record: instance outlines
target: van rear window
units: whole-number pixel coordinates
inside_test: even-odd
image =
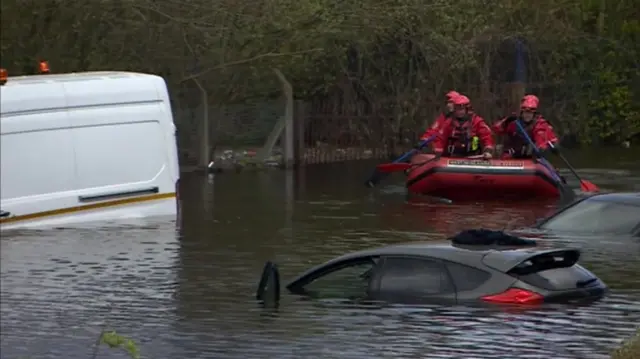
[[[555,268],[520,276],[518,278],[524,282],[537,287],[549,290],[564,290],[588,287],[596,282],[597,278],[589,271],[579,265],[573,265],[575,266],[560,268]]]

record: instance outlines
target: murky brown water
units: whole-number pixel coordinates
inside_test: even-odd
[[[312,265],[348,251],[394,242],[438,238],[468,227],[509,228],[526,225],[553,209],[553,203],[449,205],[429,203],[406,205],[399,176],[389,179],[373,192],[361,184],[371,170],[370,165],[314,167],[294,175],[276,171],[259,174],[223,174],[213,180],[195,176],[182,178],[183,214],[181,229],[168,220],[147,220],[116,228],[94,228],[4,233],[1,242],[1,358],[90,358],[96,338],[103,327],[113,328],[135,339],[146,358],[465,358],[603,358],[640,324],[640,243],[627,238],[565,238],[549,245],[576,245],[584,249],[584,263],[613,288],[611,296],[589,307],[556,306],[528,312],[516,312],[458,307],[357,307],[334,302],[308,302],[285,295],[278,313],[260,309],[252,299],[264,261],[276,260],[285,280]],[[614,169],[584,169],[580,173],[607,190],[640,190],[640,163],[624,160]],[[125,358],[122,354],[102,349],[98,358]]]

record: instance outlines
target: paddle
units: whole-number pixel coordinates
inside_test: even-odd
[[[420,166],[427,163],[434,161],[440,158],[440,156],[435,156],[435,157],[426,161],[418,163],[405,163],[407,162],[399,163],[394,162],[390,163],[385,163],[377,165],[376,169],[380,172],[385,173],[401,172],[409,169],[413,167]],[[481,155],[476,155],[472,156],[465,157],[465,159],[481,159],[485,156]]]
[[[524,128],[519,119],[516,119],[515,122],[517,127],[519,131],[532,148],[534,153],[539,160],[539,163],[547,169],[553,177],[553,178],[564,193],[566,191],[566,187],[565,187],[561,178],[558,174],[553,167],[545,158],[532,140]]]
[[[391,162],[393,163],[386,163],[380,164],[376,166],[376,171],[387,174],[390,173],[397,172],[401,172],[406,170],[414,166],[413,164],[404,162],[405,163],[395,163]]]
[[[589,181],[581,179],[581,178],[573,167],[568,161],[564,155],[557,151],[553,152],[559,156],[573,175],[577,178],[580,183],[581,189],[584,192],[600,192],[599,188],[593,183]],[[551,143],[547,144],[552,148],[556,147]]]
[[[399,164],[404,162],[408,160],[419,150],[423,148],[431,142],[437,136],[432,136],[420,142],[415,148],[408,152],[407,152],[392,162],[391,164]],[[368,187],[373,187],[379,183],[382,178],[387,174],[392,172],[403,171],[396,168],[394,170],[384,171],[384,165],[380,171],[378,165],[370,177],[365,183]]]

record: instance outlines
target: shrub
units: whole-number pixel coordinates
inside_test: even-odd
[[[635,335],[624,342],[622,346],[614,351],[612,355],[612,359],[640,359],[640,330],[639,328]]]

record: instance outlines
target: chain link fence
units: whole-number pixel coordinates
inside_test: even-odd
[[[431,94],[412,102],[400,102],[395,98],[355,99],[321,99],[314,101],[294,101],[294,143],[296,164],[302,165],[368,159],[383,159],[392,157],[410,148],[442,109],[443,104],[438,94]],[[456,89],[471,98],[475,111],[490,124],[518,109],[520,98],[526,93],[534,93],[541,98],[541,112],[554,126],[564,142],[571,145],[577,143],[584,132],[584,120],[597,127],[596,131],[616,131],[630,137],[640,136],[640,128],[618,128],[624,123],[640,123],[640,121],[618,121],[610,118],[609,107],[598,107],[600,102],[608,103],[620,97],[620,93],[612,95],[610,87],[589,83],[558,82],[533,84],[509,83],[495,83],[490,86],[466,85]],[[209,157],[215,163],[225,162],[235,164],[245,162],[265,148],[270,136],[279,135],[286,106],[285,96],[277,98],[221,106],[210,105],[208,109]],[[193,104],[194,96],[190,96],[191,101],[173,102],[182,165],[187,167],[202,164],[204,111],[202,104]],[[624,103],[638,104],[638,83],[632,79],[615,86],[628,92]],[[266,148],[269,163],[278,164],[282,159],[282,138],[271,148]],[[636,117],[640,112],[635,108],[617,110],[623,114]],[[615,138],[619,143],[625,138]]]
[[[630,138],[640,140],[640,113],[639,82],[635,78],[617,84],[605,86],[587,82],[564,82],[531,84],[499,83],[488,86],[462,86],[456,89],[471,98],[474,109],[489,125],[513,112],[517,112],[521,97],[527,92],[540,96],[542,115],[552,123],[565,145],[573,146],[584,140],[591,143],[602,143],[607,133],[621,133],[608,139],[611,144],[620,144]],[[412,147],[442,109],[444,104],[427,98],[411,103],[404,102],[400,103],[395,99],[378,98],[374,101],[368,100],[340,101],[339,105],[330,101],[319,101],[307,105],[308,111],[303,121],[305,125],[304,136],[305,156],[299,160],[307,164],[371,158],[381,159],[394,156]],[[585,128],[591,131],[588,138],[580,138],[586,134]]]
[[[208,117],[209,143],[208,150],[210,159],[215,162],[237,162],[240,158],[251,157],[261,149],[278,121],[284,115],[284,99],[275,99],[222,106],[212,106],[208,108]],[[200,163],[203,150],[204,113],[205,113],[203,105],[192,107],[174,107],[174,116],[178,133],[178,139],[181,164],[185,166],[196,166]],[[275,148],[273,153],[280,153],[279,148]]]

